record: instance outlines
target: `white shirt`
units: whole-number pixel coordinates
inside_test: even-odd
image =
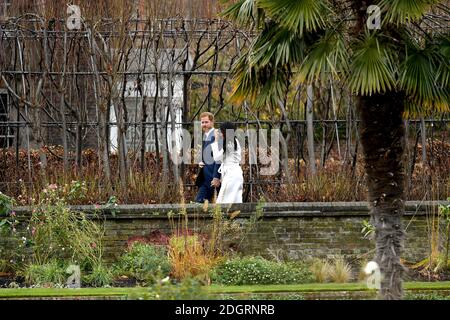
[[[207,140],[207,139],[211,133],[212,132],[216,129],[214,127],[212,128],[207,132],[204,134],[204,136],[203,140]]]

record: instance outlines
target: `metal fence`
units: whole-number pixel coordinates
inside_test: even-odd
[[[3,152],[8,148],[17,154],[24,149],[30,159],[30,150],[39,150],[48,145],[63,145],[65,165],[81,165],[83,148],[93,148],[104,154],[111,150],[111,130],[117,130],[117,149],[126,168],[127,150],[133,149],[143,157],[146,152],[155,152],[161,159],[164,172],[173,167],[175,176],[180,174],[179,168],[170,164],[167,137],[176,128],[192,129],[193,123],[203,111],[214,112],[218,122],[226,120],[234,121],[242,128],[279,128],[286,145],[285,155],[295,162],[298,174],[300,161],[308,162],[305,155],[306,119],[306,89],[301,86],[293,88],[286,101],[289,120],[271,108],[255,110],[246,102],[236,106],[227,99],[232,90],[229,74],[233,64],[250,44],[254,35],[253,31],[242,30],[223,20],[186,19],[182,18],[145,20],[130,19],[124,25],[117,21],[103,20],[96,24],[85,23],[81,30],[68,30],[64,20],[52,20],[51,24],[38,16],[11,18],[0,22],[0,142]],[[336,83],[332,86],[321,88],[314,98],[314,134],[318,164],[324,166],[331,153],[337,153],[340,161],[355,164],[358,152],[358,120],[351,96],[342,84]],[[442,115],[438,118],[408,120],[411,150],[415,149],[421,132],[427,132],[425,136],[448,142],[449,115]],[[280,178],[259,182],[252,172],[247,184],[280,183]],[[103,169],[108,160],[102,157]],[[2,177],[3,182],[8,183],[8,177]]]

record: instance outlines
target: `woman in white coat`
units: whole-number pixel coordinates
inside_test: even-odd
[[[243,181],[243,173],[240,165],[241,159],[241,147],[235,135],[236,126],[230,122],[224,122],[220,127],[220,131],[215,129],[215,142],[211,144],[214,161],[221,161],[222,163],[219,169],[219,173],[221,173],[221,187],[217,198],[216,203],[242,203]],[[223,143],[223,148],[219,149],[219,145],[218,141],[221,136]]]

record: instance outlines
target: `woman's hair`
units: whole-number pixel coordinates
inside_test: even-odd
[[[237,138],[235,137],[235,133],[236,127],[233,123],[229,122],[224,122],[220,125],[220,129],[223,135],[223,143],[224,157],[226,156],[227,152],[227,145],[230,141],[234,141],[234,150],[237,150]]]

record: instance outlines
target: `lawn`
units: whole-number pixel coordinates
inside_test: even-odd
[[[346,283],[342,284],[328,283],[320,284],[277,285],[258,285],[236,286],[226,286],[212,285],[208,287],[208,292],[212,294],[256,293],[296,293],[319,292],[359,291],[370,291],[364,283]],[[0,299],[5,298],[49,297],[103,297],[126,296],[131,294],[136,295],[144,294],[148,292],[148,288],[144,287],[136,287],[132,288],[89,288],[71,289],[49,288],[28,288],[6,289],[0,289]],[[408,291],[445,290],[450,290],[450,281],[444,282],[408,282],[404,283],[404,288]]]

